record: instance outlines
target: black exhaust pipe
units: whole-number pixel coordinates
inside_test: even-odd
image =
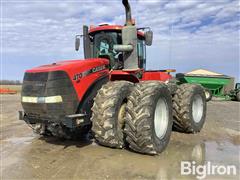
[[[122,0],[122,4],[124,5],[126,13],[126,26],[132,26],[133,25],[132,21],[131,12],[131,8],[129,3],[128,0]]]

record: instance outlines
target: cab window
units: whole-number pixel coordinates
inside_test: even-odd
[[[146,68],[146,48],[145,41],[140,39],[138,39],[138,46],[137,44],[138,56],[139,68],[147,69]]]
[[[102,31],[97,33],[93,36],[93,57],[98,58],[100,57],[109,59],[110,61],[110,66],[112,69],[117,68],[118,64],[117,63],[119,60],[118,53],[113,49],[114,45],[123,43],[121,41],[121,34],[117,32],[105,31],[107,32]]]

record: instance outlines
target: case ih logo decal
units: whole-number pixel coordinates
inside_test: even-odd
[[[75,74],[73,78],[74,81],[77,81],[86,76],[90,75],[90,74],[98,72],[103,70],[109,67],[105,65],[104,65],[102,66],[95,67],[89,70],[85,71],[84,72]]]

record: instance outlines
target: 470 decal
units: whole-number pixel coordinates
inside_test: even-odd
[[[104,65],[102,66],[98,66],[91,69],[83,72],[81,73],[74,74],[73,80],[76,81],[77,81],[82,78],[93,73],[95,73],[101,71],[108,68],[106,67],[108,66]]]

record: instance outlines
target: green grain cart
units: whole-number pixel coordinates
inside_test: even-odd
[[[212,96],[217,97],[226,98],[224,99],[238,100],[239,93],[239,86],[236,85],[237,88],[234,89],[236,90],[231,90],[233,89],[234,79],[231,77],[223,75],[208,75],[186,74],[177,74],[176,76],[180,83],[182,83],[201,84],[205,89],[206,98],[208,101],[212,99]]]

